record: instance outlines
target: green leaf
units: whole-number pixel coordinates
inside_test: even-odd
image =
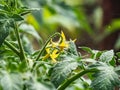
[[[65,60],[61,62],[56,64],[52,69],[51,76],[51,80],[55,86],[56,87],[57,87],[69,76],[71,72],[77,68],[78,64],[79,63],[75,62],[75,60]]]
[[[10,18],[12,18],[16,21],[18,21],[25,20],[20,16],[21,15],[15,14]]]
[[[42,8],[32,8],[22,7],[17,9],[17,13],[22,16],[23,16],[33,11],[38,11]]]
[[[46,10],[47,10],[51,13],[49,18],[47,19],[46,20],[47,23],[52,24],[58,23],[63,26],[67,28],[69,30],[71,30],[77,27],[80,27],[80,25],[78,21],[78,19],[73,10],[69,8],[66,7],[65,9],[63,6],[61,6],[53,4],[48,6],[50,7],[48,8],[49,7],[43,9]],[[63,20],[64,18],[64,22]]]
[[[6,14],[4,14],[0,13],[0,21],[1,23],[7,20],[8,18]]]
[[[22,38],[22,41],[24,45],[24,49],[26,53],[31,54],[32,54],[34,50],[32,44],[32,43],[29,39],[29,38],[24,35]]]
[[[91,56],[92,59],[98,60],[100,56],[102,53],[101,51],[96,50],[92,50],[93,54]]]
[[[90,58],[85,58],[87,59],[82,59],[81,61],[90,63],[94,63],[98,61],[95,60]]]
[[[4,72],[1,72],[0,81],[0,85],[2,89],[3,90],[22,90],[23,86],[22,88],[22,82],[23,84],[22,80],[22,76],[21,78],[20,74],[16,73],[7,73],[6,71],[2,71]]]
[[[120,57],[120,52],[117,52],[116,54],[119,59]]]
[[[89,47],[81,46],[83,47],[78,47],[81,49],[91,54],[93,54],[92,49],[89,48]]]
[[[27,90],[52,90],[50,89],[43,84],[39,82],[34,79],[34,81],[32,78],[30,81],[29,79],[26,83]],[[54,89],[53,88],[53,90],[54,90]]]
[[[75,41],[70,40],[69,45],[68,52],[71,54],[78,56],[78,54],[76,46],[74,42]]]
[[[94,74],[94,78],[95,77],[91,84],[91,86],[93,89],[94,90],[114,90],[114,87],[120,85],[120,81],[119,76],[116,72],[114,67],[111,66],[106,64],[107,63],[98,62],[100,63],[96,63],[90,66],[89,68],[92,67],[93,68],[97,68],[99,71]]]
[[[26,15],[26,14],[30,13],[30,10],[26,7],[22,7],[17,9],[17,13],[22,16]]]
[[[120,65],[116,67],[115,70],[118,74],[119,76],[120,74]]]
[[[87,19],[87,17],[84,11],[81,9],[77,10],[79,9],[74,9],[74,13],[76,13],[77,17],[77,21],[78,19],[80,26],[81,24],[81,28],[85,30],[91,37],[94,37],[95,35],[95,33],[92,29]]]
[[[110,51],[103,52],[100,57],[100,61],[104,62],[108,62],[112,60],[114,56],[114,54],[113,50],[108,50]]]
[[[116,50],[119,50],[120,48],[120,35],[116,41],[115,46],[114,46]]]
[[[103,32],[107,35],[111,35],[110,34],[115,32],[116,31],[120,29],[120,19],[113,19],[110,25],[105,28],[105,32]]]
[[[0,2],[0,10],[2,10],[4,8],[2,4]]]
[[[0,47],[4,41],[9,34],[9,29],[8,31],[9,27],[7,22],[0,22]]]
[[[35,29],[34,28],[33,26],[25,24],[23,24],[20,26],[20,30],[24,33],[30,34],[31,35],[35,37],[38,41],[42,41],[42,39]]]

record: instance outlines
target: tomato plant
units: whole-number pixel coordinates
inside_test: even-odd
[[[81,53],[77,51],[77,48],[75,44],[75,40],[71,40],[67,41],[65,36],[63,32],[59,33],[58,32],[50,36],[46,42],[42,46],[40,50],[34,50],[34,49],[31,42],[31,40],[34,36],[40,43],[42,39],[32,26],[26,23],[24,19],[25,15],[33,11],[40,10],[35,8],[33,9],[22,6],[18,0],[0,0],[0,55],[0,90],[42,90],[40,89],[47,90],[65,90],[63,89],[70,90],[114,90],[117,86],[119,89],[120,83],[120,76],[119,78],[120,73],[120,69],[119,65],[116,65],[116,61],[119,62],[120,54],[120,52],[116,53],[112,50],[101,51],[97,50],[93,50],[87,47],[78,47],[81,49],[85,51],[89,56],[82,55]],[[55,36],[60,38],[56,41],[54,41]]]

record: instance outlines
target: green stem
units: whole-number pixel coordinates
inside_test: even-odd
[[[6,40],[5,39],[4,44],[8,47],[15,53],[19,56],[20,56],[20,54],[17,48],[11,44],[11,43]]]
[[[68,86],[74,81],[82,76],[87,73],[91,73],[99,70],[93,69],[87,69],[83,71],[82,71],[68,79],[56,89],[59,90],[63,90]]]
[[[20,37],[18,29],[18,26],[16,22],[15,25],[15,33],[18,41],[20,52],[20,59],[22,60],[26,60],[25,52],[24,51]]]
[[[61,38],[61,34],[57,32],[58,33],[56,33],[49,37],[44,46],[43,46],[35,60],[35,64],[34,62],[32,70],[33,72],[35,65],[36,67],[36,61],[38,61],[41,56],[45,50],[45,49],[47,45],[53,37],[58,36],[58,34]]]

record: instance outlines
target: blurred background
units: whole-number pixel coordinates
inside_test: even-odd
[[[22,2],[25,6],[35,8],[40,8],[40,11],[33,11],[32,14],[28,14],[25,19],[27,23],[34,26],[34,27],[38,32],[43,40],[44,41],[51,35],[56,32],[60,32],[62,30],[65,34],[68,40],[71,39],[77,39],[76,44],[78,46],[87,46],[93,49],[97,49],[102,50],[107,49],[105,50],[113,49],[117,51],[119,51],[120,49],[120,10],[119,3],[120,5],[120,0],[22,0]],[[34,43],[36,43],[35,47],[36,49],[39,47],[35,40]]]

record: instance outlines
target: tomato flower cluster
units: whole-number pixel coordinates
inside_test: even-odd
[[[48,58],[51,58],[53,63],[57,62],[56,58],[59,56],[59,55],[64,49],[69,47],[69,45],[67,41],[66,42],[66,38],[63,32],[61,30],[61,36],[59,40],[60,41],[54,42],[51,38],[51,40],[46,47],[46,49],[45,49],[47,54],[43,57],[43,61],[44,60]]]

